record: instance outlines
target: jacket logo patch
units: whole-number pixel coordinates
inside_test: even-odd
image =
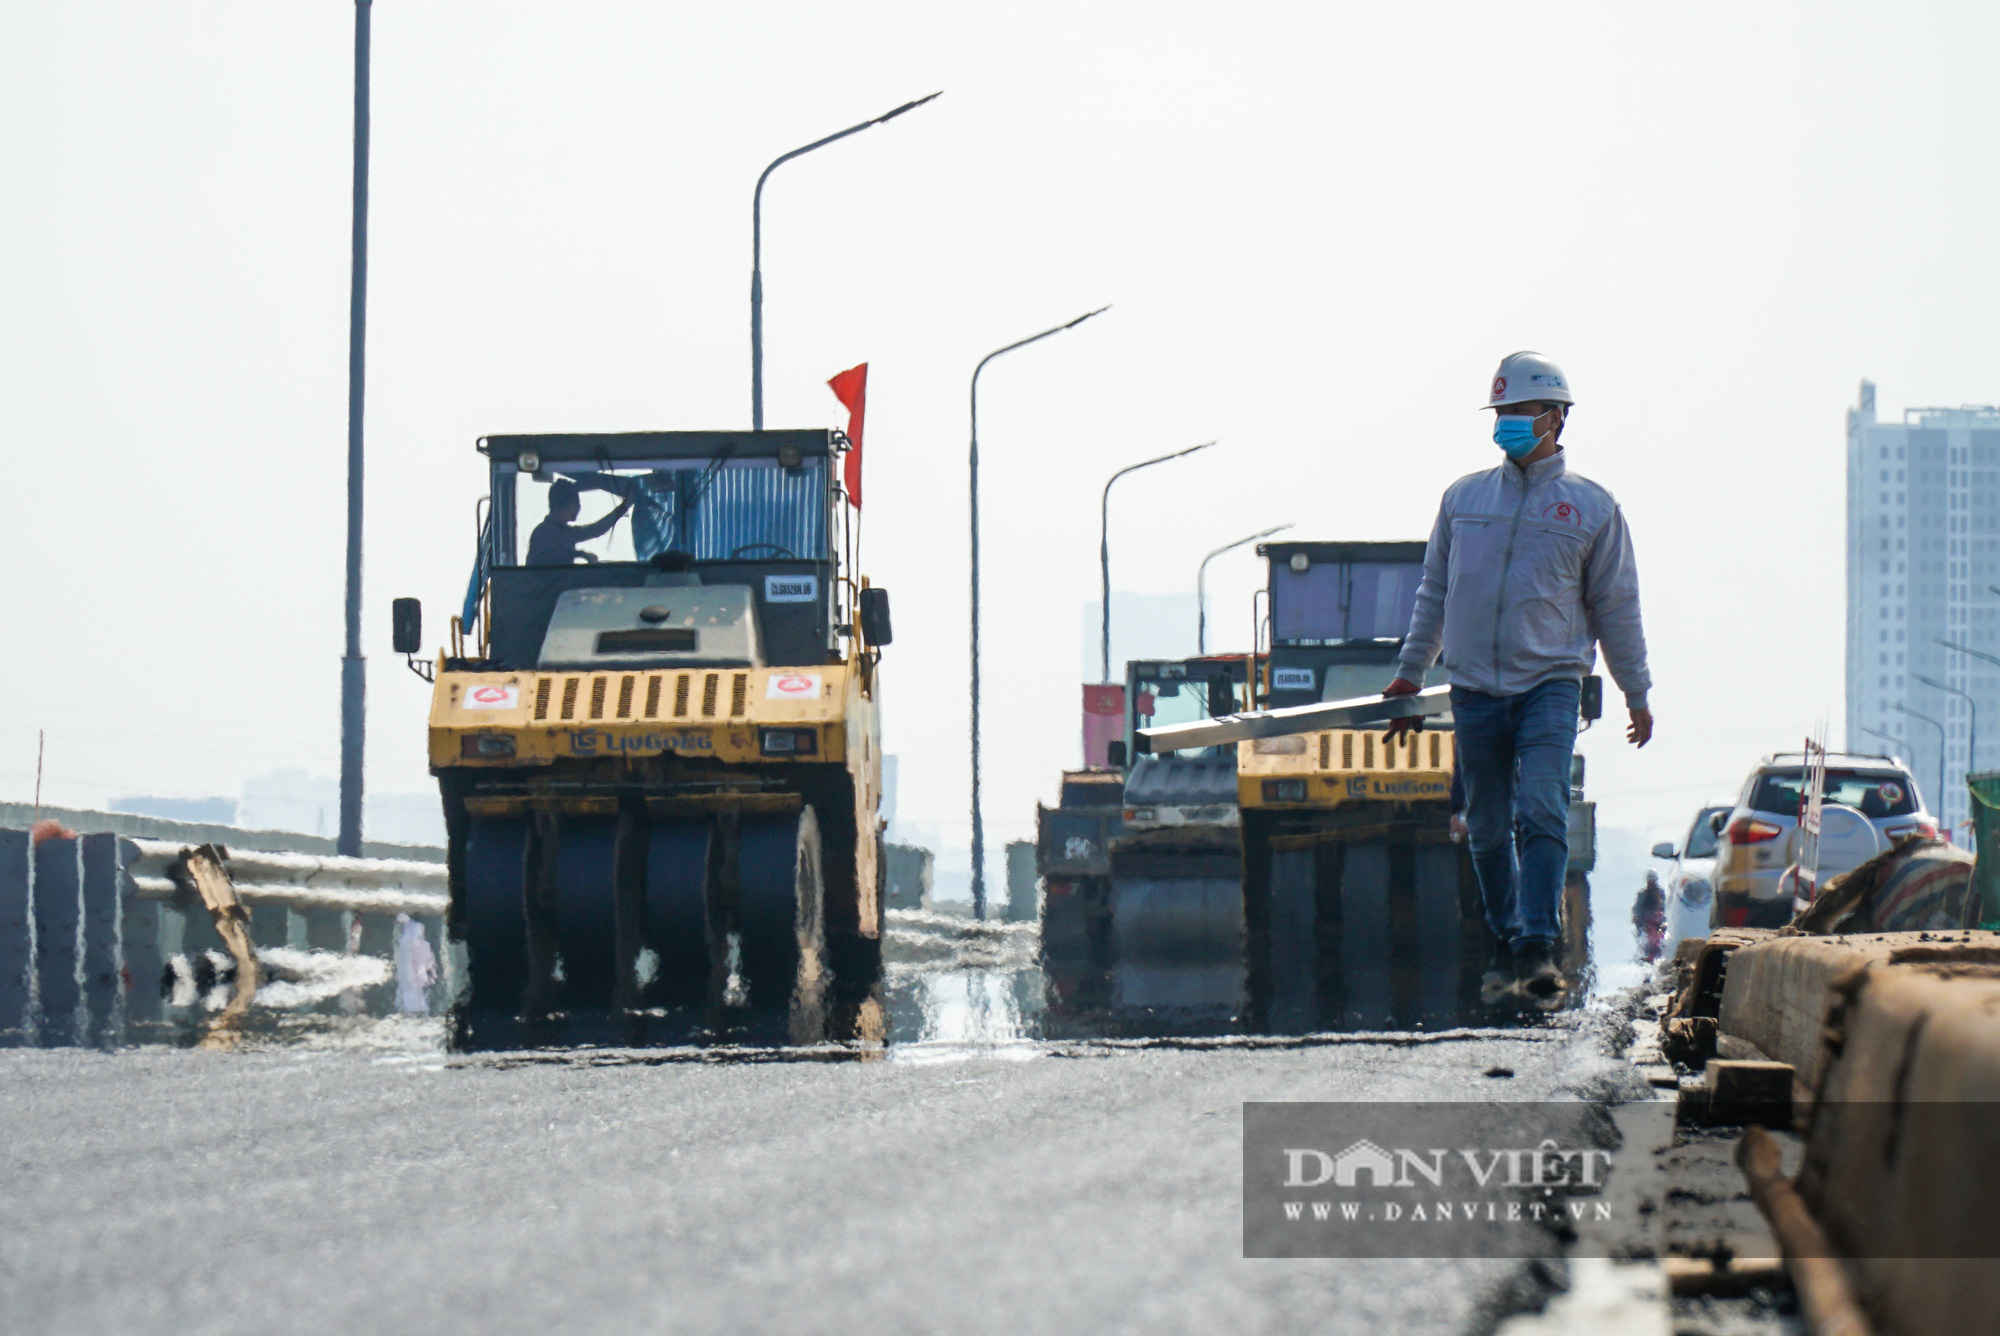
[[[1555,502],[1544,508],[1542,515],[1543,519],[1572,524],[1581,525],[1582,517],[1579,508],[1568,502]]]

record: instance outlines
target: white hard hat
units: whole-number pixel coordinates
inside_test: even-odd
[[[1522,351],[1508,355],[1501,361],[1492,380],[1487,408],[1498,408],[1522,403],[1547,402],[1574,405],[1567,378],[1553,361],[1536,352]]]

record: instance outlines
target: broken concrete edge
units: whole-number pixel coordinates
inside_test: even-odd
[[[1817,1095],[1831,1051],[1827,1042],[1827,1019],[1839,991],[1835,984],[1855,971],[1874,966],[1897,966],[1978,977],[1990,970],[2000,976],[2000,933],[1977,930],[1844,935],[1831,937],[1766,935],[1762,940],[1731,944],[1715,968],[1722,983],[1716,1015],[1718,1035],[1731,1036],[1771,1059],[1793,1065],[1808,1099]]]
[[[1797,1181],[1799,1198],[1824,1229],[1866,1309],[1892,1330],[1978,1331],[2000,1305],[2000,1267],[1993,1266],[1992,1196],[2000,1174],[2000,1035],[2000,932],[1957,930],[1817,937],[1790,935],[1731,946],[1723,967],[1716,1047],[1725,1062],[1766,1059],[1793,1066],[1794,1124],[1805,1133],[1806,1157]],[[1702,1088],[1683,1092],[1691,1119],[1743,1117],[1746,1109],[1713,1106],[1714,1080],[1705,1067]]]
[[[1827,1030],[1831,1051],[1798,1180],[1799,1192],[1851,1263],[1864,1301],[1893,1330],[1948,1332],[1986,1330],[2000,1305],[2000,1240],[1995,1237],[1993,1198],[2000,1176],[2000,970],[1981,976],[1935,971],[1926,964],[1871,964],[1842,978]]]

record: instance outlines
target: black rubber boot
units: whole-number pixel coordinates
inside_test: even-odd
[[[1531,997],[1545,999],[1553,996],[1564,989],[1564,979],[1554,957],[1553,944],[1545,939],[1527,939],[1515,953],[1516,975],[1520,988]]]

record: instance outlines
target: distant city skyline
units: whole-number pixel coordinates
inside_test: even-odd
[[[1941,642],[2000,657],[2000,474],[2000,409],[1982,405],[1907,408],[1900,423],[1877,420],[1874,383],[1864,380],[1848,419],[1848,497],[1846,746],[1854,752],[1896,752],[1909,763],[1920,791],[1962,845],[1969,811],[1964,775],[1989,767],[2000,752],[2000,668]]]

